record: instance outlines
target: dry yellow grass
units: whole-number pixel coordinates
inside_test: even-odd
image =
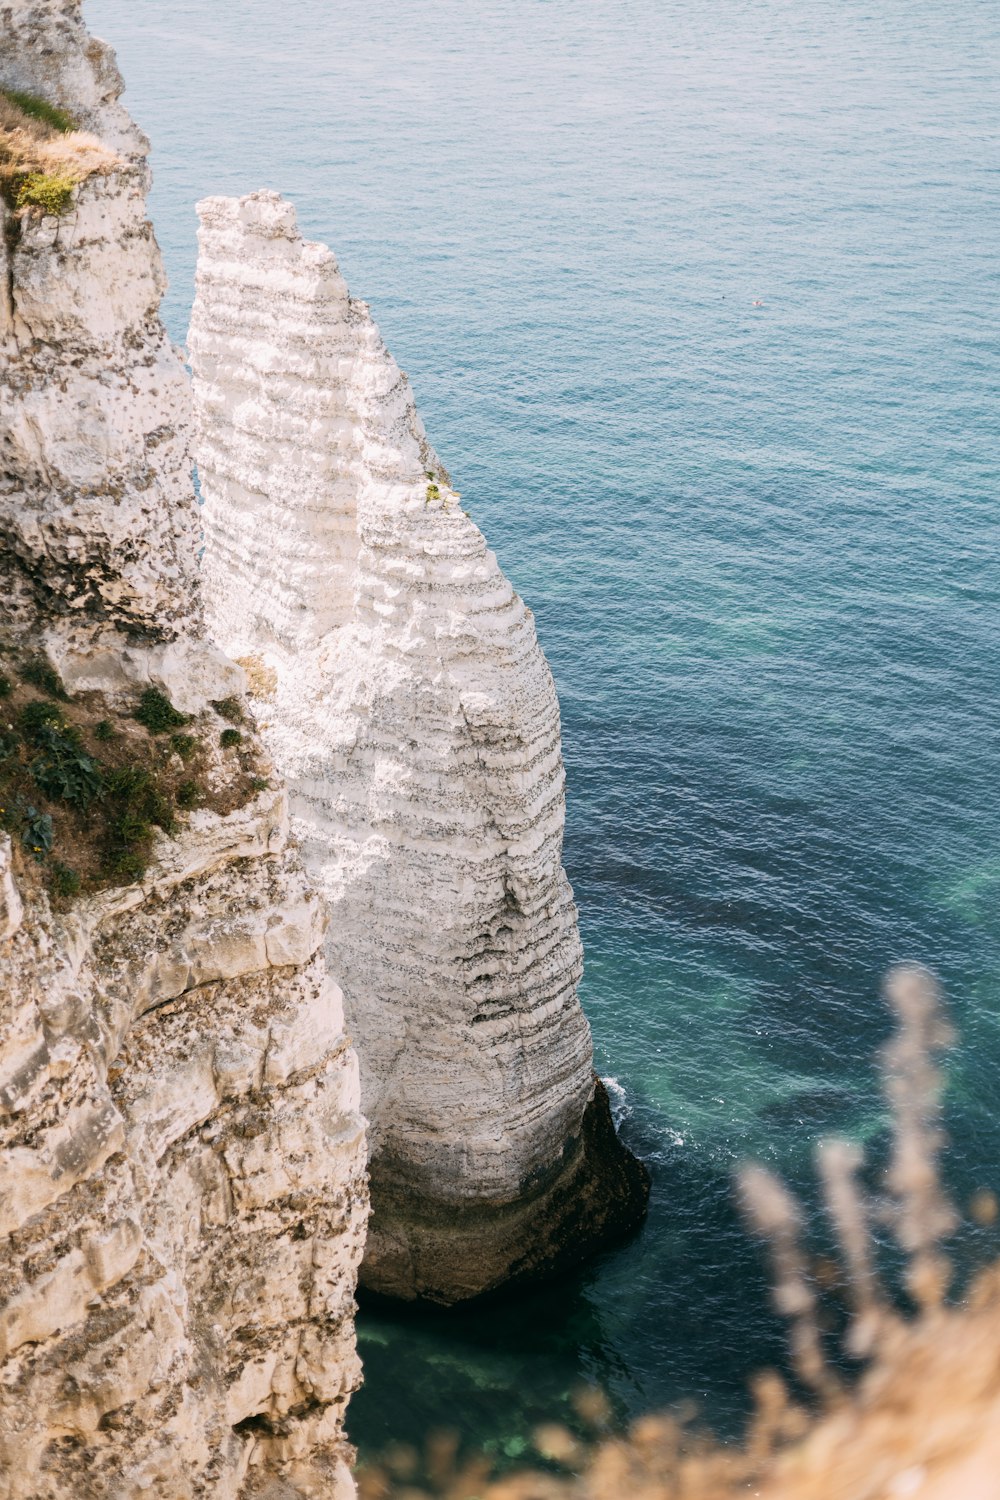
[[[12,208],[39,208],[55,211],[68,200],[74,186],[95,173],[106,173],[118,163],[118,158],[97,137],[74,128],[67,129],[52,121],[60,120],[59,111],[45,109],[46,118],[19,103],[15,97],[0,90],[0,189]]]

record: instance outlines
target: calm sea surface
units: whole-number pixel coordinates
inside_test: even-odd
[[[732,1209],[731,1170],[747,1154],[775,1163],[813,1204],[812,1146],[830,1128],[882,1142],[883,1120],[871,1055],[886,1033],[878,980],[894,958],[921,958],[942,973],[964,1038],[949,1070],[950,1179],[959,1197],[1000,1180],[1000,668],[996,234],[1000,216],[1000,8],[989,0],[433,0],[141,0],[88,0],[89,24],[118,48],[130,109],[155,141],[152,210],[171,282],[165,313],[174,338],[183,341],[192,293],[196,199],[272,186],[295,199],[304,231],[329,243],[414,384],[429,434],[536,619],[561,695],[570,792],[565,858],[579,903],[588,961],[584,990],[602,1072],[618,1081],[627,1134],[655,1175],[650,1221],[637,1241],[566,1283],[499,1310],[413,1320],[366,1312],[358,1324],[368,1383],[351,1408],[351,1433],[366,1451],[444,1422],[512,1457],[537,1419],[558,1416],[581,1378],[605,1385],[623,1415],[692,1395],[723,1431],[739,1420],[747,1372],[782,1355],[758,1255]],[[996,1234],[978,1230],[962,1243],[967,1258],[998,1249]]]

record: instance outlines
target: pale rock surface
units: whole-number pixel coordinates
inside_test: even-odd
[[[271,192],[201,202],[200,259],[189,343],[199,424],[196,453],[204,503],[206,605],[213,639],[246,667],[266,743],[289,785],[294,829],[333,915],[326,948],[361,1058],[363,1105],[369,1121],[373,1210],[362,1280],[381,1293],[454,1302],[579,1257],[637,1222],[646,1200],[645,1174],[616,1141],[604,1090],[595,1084],[590,1033],[576,993],[583,962],[575,908],[562,863],[564,781],[557,697],[528,611],[503,574],[427,441],[407,380],[384,346],[366,304],[352,298],[329,249],[300,238],[292,205]]]
[[[235,1500],[258,1495],[342,1500],[353,1493],[342,1415],[358,1376],[352,1301],[368,1211],[357,1061],[344,1031],[341,996],[322,959],[325,914],[289,843],[285,791],[272,785],[225,813],[204,808],[183,817],[176,837],[160,836],[143,880],[78,898],[56,913],[20,840],[0,835],[0,1252],[0,1495],[5,1500]],[[145,143],[117,101],[121,86],[110,51],[85,33],[75,0],[8,0],[0,5],[0,85],[41,95],[71,112],[109,146],[109,162],[79,185],[59,219],[3,209],[0,346],[0,645],[49,655],[68,690],[98,693],[109,718],[129,715],[143,686],[160,686],[184,712],[205,713],[207,701],[243,691],[243,673],[205,641],[196,570],[199,529],[188,456],[189,390],[158,317],[164,275],[145,211]]]

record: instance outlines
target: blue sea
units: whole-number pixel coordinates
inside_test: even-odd
[[[569,790],[565,859],[578,901],[588,963],[582,994],[627,1137],[654,1175],[650,1219],[639,1237],[571,1279],[499,1308],[413,1318],[364,1310],[358,1327],[368,1382],[351,1407],[349,1430],[366,1454],[444,1423],[503,1458],[519,1456],[536,1421],[560,1417],[579,1382],[601,1384],[620,1418],[690,1396],[723,1434],[739,1427],[750,1372],[783,1359],[783,1330],[768,1306],[766,1270],[733,1205],[732,1170],[748,1156],[769,1162],[802,1194],[823,1247],[811,1153],[825,1131],[848,1131],[883,1154],[886,1124],[873,1055],[889,1030],[879,980],[894,959],[921,959],[940,972],[963,1038],[948,1067],[949,1180],[958,1201],[1000,1182],[1000,553],[997,227],[1000,222],[1000,7],[988,0],[381,0],[141,0],[87,0],[90,27],[117,46],[132,112],[154,140],[152,211],[170,279],[164,316],[181,343],[192,297],[197,198],[270,186],[295,199],[304,231],[330,244],[412,382],[431,438],[535,618],[560,691]],[[965,1230],[956,1253],[963,1266],[1000,1251],[1000,1231]]]

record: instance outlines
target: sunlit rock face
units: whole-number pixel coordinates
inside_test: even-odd
[[[503,574],[428,443],[406,378],[385,348],[366,305],[352,298],[329,249],[299,237],[293,207],[274,193],[203,201],[196,299],[189,340],[198,424],[196,455],[204,501],[206,606],[213,639],[246,667],[266,743],[290,788],[293,826],[331,914],[327,951],[361,1060],[363,1105],[369,1120],[373,1211],[362,1280],[380,1293],[452,1302],[579,1258],[638,1221],[645,1201],[645,1175],[615,1138],[603,1089],[595,1087],[590,1032],[576,993],[583,963],[575,907],[561,861],[565,790],[557,698],[530,613]]]
[[[342,1413],[358,1377],[352,1301],[368,1211],[357,1061],[344,1033],[341,998],[322,957],[325,911],[289,842],[286,795],[274,774],[234,780],[235,757],[263,755],[247,726],[238,752],[220,749],[221,718],[211,704],[243,693],[244,673],[206,641],[196,575],[199,528],[189,460],[190,387],[158,317],[163,270],[145,211],[145,143],[117,101],[121,86],[110,52],[87,35],[73,0],[6,0],[0,7],[0,87],[28,92],[64,109],[96,140],[82,144],[89,167],[58,217],[4,203],[0,256],[0,562],[1,774],[8,775],[19,696],[106,721],[115,735],[142,734],[132,717],[140,690],[158,686],[203,740],[203,807],[173,811],[171,834],[159,832],[144,874],[85,881],[82,892],[50,896],[44,850],[33,849],[7,805],[0,835],[0,1445],[0,1495],[6,1500],[195,1500],[353,1494]],[[45,656],[68,699],[20,683],[17,664]],[[63,844],[57,799],[53,855],[75,863],[82,850]],[[165,738],[148,750],[169,772],[172,753]],[[87,730],[87,754],[104,753]]]

